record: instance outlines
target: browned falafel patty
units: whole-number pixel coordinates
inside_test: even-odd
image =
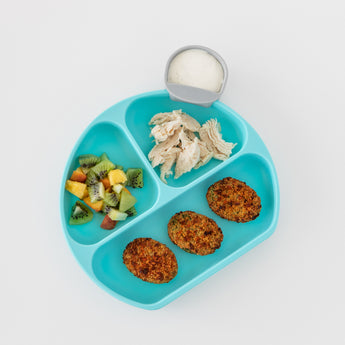
[[[216,249],[220,248],[223,237],[223,233],[214,220],[211,219],[206,216],[190,211],[183,211],[175,214],[170,220],[168,224],[168,233],[172,242],[187,252],[199,255],[206,255],[214,253]]]
[[[260,198],[255,191],[244,182],[230,177],[227,177],[209,186],[206,196],[208,203],[213,212],[223,218],[240,223],[248,222],[258,217],[261,210],[261,202]]]
[[[173,279],[176,275],[178,270],[178,266],[176,258],[173,252],[165,245],[157,241],[150,238],[137,238],[127,245],[123,253],[123,261],[129,271],[139,278],[145,281],[158,284],[166,283]]]

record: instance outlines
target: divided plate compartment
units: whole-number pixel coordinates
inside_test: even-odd
[[[113,296],[132,305],[147,309],[159,309],[227,265],[270,236],[277,225],[279,210],[279,191],[277,177],[272,160],[267,149],[259,136],[249,124],[230,108],[218,101],[209,108],[171,100],[167,91],[163,90],[143,94],[127,99],[111,107],[95,119],[86,129],[76,144],[69,158],[63,175],[60,204],[62,225],[68,242],[73,253],[84,270],[96,283]],[[65,182],[78,166],[78,155],[90,153],[100,155],[105,151],[110,160],[127,168],[142,168],[144,172],[144,188],[129,190],[138,200],[136,207],[139,215],[117,223],[114,230],[104,230],[99,227],[104,216],[95,212],[92,222],[82,225],[68,225],[71,209],[77,198],[64,189]],[[148,123],[155,113],[172,111],[180,109],[195,118],[202,124],[212,118],[216,118],[221,125],[221,133],[226,141],[237,143],[230,158],[226,161],[212,160],[206,165],[183,175],[179,179],[167,178],[168,184],[164,184],[159,177],[159,167],[153,169],[147,157],[154,144]],[[122,254],[128,243],[139,237],[150,237],[167,245],[175,254],[178,264],[178,272],[175,278],[168,283],[162,284],[152,284],[141,280],[128,271],[122,260]],[[211,211],[206,200],[206,193],[209,186],[221,179],[229,176],[244,181],[257,192],[261,199],[262,209],[258,218],[250,222],[240,224],[223,219]],[[194,211],[212,218],[222,230],[224,238],[220,248],[210,255],[200,256],[187,253],[172,243],[168,236],[167,227],[168,221],[175,213],[187,210]]]

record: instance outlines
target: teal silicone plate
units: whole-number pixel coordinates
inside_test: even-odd
[[[166,91],[155,91],[127,99],[111,107],[93,121],[84,132],[76,144],[69,158],[63,176],[60,201],[62,225],[68,242],[73,253],[84,270],[96,283],[113,296],[132,305],[147,309],[159,309],[233,261],[270,236],[276,227],[279,213],[279,191],[277,177],[272,160],[267,149],[259,136],[250,125],[231,109],[219,101],[215,102],[209,109],[191,104],[172,101]],[[94,212],[94,218],[90,223],[74,226],[68,225],[71,209],[77,198],[64,189],[65,182],[78,166],[78,155],[89,153],[100,155],[105,151],[112,161],[127,168],[132,167],[141,167],[144,171],[144,188],[131,190],[138,201],[136,205],[138,215],[118,223],[115,229],[110,231],[101,229],[102,215]],[[147,156],[154,144],[149,136],[150,132],[149,121],[155,113],[171,111],[176,109],[181,109],[202,123],[211,118],[217,118],[221,125],[223,138],[237,144],[231,157],[224,162],[213,159],[205,166],[187,173],[178,179],[168,178],[168,186],[159,180],[159,169],[152,169]],[[122,262],[122,253],[128,243],[138,237],[150,237],[167,245],[176,255],[179,268],[177,276],[167,284],[153,284],[142,281],[130,273]],[[175,213],[183,210],[191,210],[205,215],[215,220],[224,233],[224,239],[221,246],[213,255],[201,256],[186,253],[170,241],[167,232],[168,221]],[[251,222],[240,224],[222,219],[210,210],[206,200],[206,193],[209,186],[228,175],[245,182],[255,190],[261,199],[262,209],[258,218]]]

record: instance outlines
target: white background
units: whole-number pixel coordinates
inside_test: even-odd
[[[0,18],[1,52],[0,83],[2,175],[3,186],[0,200],[2,212],[0,263],[0,343],[5,345],[20,344],[228,344],[344,344],[345,300],[344,154],[345,78],[345,9],[343,0],[179,1],[89,1],[65,0],[55,1],[1,1]],[[125,98],[139,93],[163,88],[164,65],[172,51],[187,44],[206,45],[220,53],[229,64],[230,78],[222,100],[245,118],[260,134],[271,152],[279,177],[281,193],[281,211],[277,230],[268,240],[164,308],[156,311],[141,310],[118,301],[96,286],[79,267],[65,240],[59,218],[59,190],[64,167],[75,142],[89,123],[106,108]]]

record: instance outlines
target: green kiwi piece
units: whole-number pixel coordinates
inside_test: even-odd
[[[115,193],[120,194],[120,193],[122,190],[124,186],[122,185],[124,184],[116,184],[112,186],[112,189]]]
[[[132,207],[125,211],[125,213],[127,213],[129,217],[131,217],[137,215],[137,211],[135,207],[136,206],[132,206]]]
[[[122,212],[114,208],[112,208],[108,213],[108,215],[112,220],[121,221],[126,219],[128,215],[127,214],[127,213]]]
[[[69,224],[72,225],[77,225],[84,224],[90,222],[93,218],[93,214],[90,208],[83,204],[79,201],[76,201],[75,205],[72,208],[71,216],[69,220]]]
[[[98,176],[97,175],[93,170],[89,170],[89,172],[87,174],[87,178],[85,182],[87,186],[89,186],[93,184],[95,184],[99,182],[98,180]]]
[[[143,170],[140,168],[130,168],[126,170],[127,180],[127,185],[134,188],[141,188],[144,186],[143,181]]]
[[[92,168],[91,170],[96,174],[99,179],[102,179],[106,177],[109,171],[115,168],[115,165],[111,162],[108,160],[103,160]]]
[[[111,206],[105,202],[103,202],[102,213],[104,214],[108,214],[109,212],[113,207]]]
[[[120,195],[119,210],[120,212],[124,212],[131,208],[133,206],[134,206],[137,201],[137,200],[134,196],[123,190],[122,190]]]
[[[111,160],[109,158],[106,153],[104,153],[100,156],[100,160],[102,161],[106,160],[111,162]],[[119,169],[123,170],[123,166],[115,164],[114,165],[116,166],[112,169]]]
[[[87,173],[89,170],[91,168],[100,162],[100,158],[95,155],[91,154],[85,154],[78,157],[80,166],[84,173]]]
[[[101,162],[102,161],[107,160],[111,161],[110,160],[106,153],[103,153],[100,157]]]
[[[87,175],[90,170],[90,168],[85,168],[81,167],[82,172]]]
[[[111,206],[115,207],[118,203],[119,202],[119,198],[117,194],[116,193],[106,192],[105,191],[104,202]]]
[[[101,200],[104,199],[105,193],[105,191],[104,186],[102,182],[99,182],[95,184],[90,184],[92,185],[88,186],[88,190],[91,202],[93,203]]]

